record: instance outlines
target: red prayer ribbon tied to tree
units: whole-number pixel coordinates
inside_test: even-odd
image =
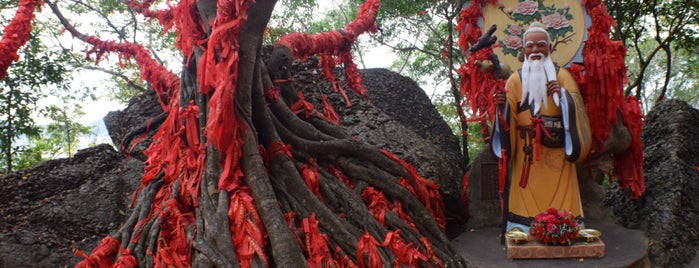
[[[156,267],[171,266],[185,267],[190,265],[191,259],[192,242],[188,240],[185,230],[194,224],[194,208],[198,206],[199,186],[205,160],[205,144],[200,144],[198,130],[199,121],[198,114],[199,107],[192,103],[183,108],[178,107],[179,78],[154,61],[147,50],[135,44],[102,41],[92,36],[83,35],[73,28],[67,28],[73,35],[94,46],[87,53],[95,53],[98,61],[106,52],[118,52],[122,60],[134,55],[141,68],[142,78],[151,84],[160,97],[164,110],[169,112],[167,118],[154,137],[150,148],[145,152],[148,157],[147,164],[141,186],[134,196],[157,178],[162,178],[165,184],[157,192],[150,215],[136,225],[137,229],[154,217],[160,217],[160,239],[153,253]],[[202,26],[198,24],[196,1],[181,1],[173,11],[176,29],[179,33],[177,47],[189,56],[195,47],[204,44],[209,46],[199,68],[215,68],[218,72],[202,72],[199,78],[202,92],[214,92],[210,102],[212,113],[206,129],[207,140],[223,153],[223,170],[218,187],[230,191],[230,203],[229,216],[232,240],[241,263],[245,267],[250,265],[254,253],[266,262],[266,233],[252,203],[252,197],[241,181],[242,173],[238,165],[242,140],[239,135],[246,130],[236,121],[233,104],[233,98],[237,76],[237,37],[247,9],[251,1],[219,1],[217,20],[213,24],[213,35],[207,40],[203,39]],[[99,267],[109,267],[116,264],[129,264],[132,257],[128,251],[118,250],[119,242],[101,243],[80,265],[94,266],[96,258],[100,260]],[[148,14],[149,1],[142,3],[130,2],[130,6],[138,6],[137,10]],[[178,198],[170,198],[176,182],[179,186]],[[165,27],[172,27],[172,20],[159,18],[160,23],[171,23]],[[119,251],[121,255],[116,262],[112,262]],[[220,52],[215,59],[212,54]]]
[[[347,82],[348,85],[353,91],[361,96],[366,96],[367,91],[362,82],[362,79],[357,67],[352,58],[351,51],[351,46],[357,39],[359,35],[366,32],[375,33],[378,28],[375,21],[380,5],[380,0],[367,0],[361,7],[354,21],[350,23],[342,30],[337,30],[326,32],[313,34],[301,33],[292,33],[282,36],[279,40],[276,45],[281,45],[291,49],[294,58],[304,59],[313,55],[321,55],[320,61],[323,68],[323,72],[327,79],[332,83],[335,92],[339,92],[344,96],[346,105],[351,107],[351,103],[344,90],[332,71],[338,62],[344,64]]]
[[[85,253],[79,249],[73,250],[77,256],[85,258],[86,259],[82,261],[75,266],[76,268],[105,267],[112,267],[114,258],[119,251],[120,241],[110,236],[106,236],[100,243],[92,252],[89,256]]]
[[[44,3],[40,0],[20,0],[15,15],[9,24],[5,27],[3,36],[0,42],[0,80],[4,79],[7,74],[8,69],[11,64],[19,59],[18,50],[27,43],[31,36],[32,26],[32,22],[35,17],[35,12]]]
[[[125,3],[138,13],[142,14],[145,18],[157,19],[162,26],[164,26],[164,32],[168,31],[173,26],[175,14],[175,8],[171,6],[167,3],[169,8],[164,10],[155,10],[157,11],[150,10],[150,7],[157,1],[153,0],[146,0],[140,3],[134,0],[129,0]],[[187,1],[181,1],[184,2],[189,2]]]
[[[594,140],[599,146],[607,139],[612,125],[617,123],[617,113],[621,115],[624,125],[628,128],[632,141],[626,152],[614,156],[615,166],[614,175],[622,187],[631,187],[633,199],[638,197],[644,192],[643,163],[643,147],[640,137],[643,124],[643,117],[638,100],[633,97],[624,97],[624,85],[627,81],[625,61],[626,49],[621,41],[614,41],[609,38],[611,26],[615,24],[601,0],[584,0],[582,4],[592,19],[592,24],[588,30],[588,38],[583,49],[584,65],[574,64],[569,68],[579,86],[586,105]],[[492,53],[492,46],[470,54],[459,70],[461,77],[461,94],[464,99],[463,105],[469,105],[475,116],[474,121],[492,120],[496,116],[500,116],[493,105],[493,94],[495,90],[504,89],[505,80],[495,79],[493,75],[480,72],[474,61],[488,59]],[[461,11],[457,29],[460,33],[459,44],[462,50],[466,51],[477,42],[482,33],[478,23],[483,15],[482,10],[488,4],[496,5],[498,0],[473,0],[470,6]]]
[[[203,25],[198,24],[196,0],[182,0],[174,9],[156,12],[148,10],[153,1],[148,0],[141,3],[130,1],[128,5],[148,17],[156,17],[168,29],[174,26],[178,34],[177,45],[188,57],[196,46],[206,46],[206,51],[199,64],[200,92],[213,94],[210,100],[210,118],[205,130],[207,141],[221,151],[223,171],[219,180],[219,188],[230,192],[230,205],[228,213],[231,237],[242,267],[249,267],[254,255],[268,263],[265,251],[267,235],[255,208],[249,190],[241,179],[243,175],[238,162],[241,156],[242,134],[246,130],[236,117],[233,98],[237,79],[238,55],[238,35],[251,1],[230,0],[218,1],[216,20],[212,22],[212,35],[204,40]],[[135,55],[144,79],[162,89],[157,90],[168,116],[155,135],[151,146],[146,152],[148,160],[140,191],[160,177],[165,183],[156,194],[150,215],[136,225],[136,230],[142,230],[145,223],[155,217],[161,218],[160,239],[153,254],[156,266],[186,266],[190,265],[192,242],[187,239],[185,230],[194,223],[194,208],[198,206],[199,185],[203,170],[206,144],[200,144],[197,130],[199,106],[192,102],[182,108],[178,107],[179,79],[149,59],[150,55],[137,45],[108,42],[82,35],[74,29],[69,29],[73,34],[94,46],[89,52],[97,54],[97,60],[106,52],[118,51],[123,59]],[[379,0],[369,0],[363,4],[356,20],[342,30],[312,35],[292,33],[279,42],[292,49],[296,57],[305,57],[315,54],[323,54],[325,73],[334,82],[331,67],[335,67],[335,53],[345,65],[349,86],[360,95],[367,94],[358,72],[351,58],[350,47],[360,33],[376,30],[375,18],[379,7]],[[404,243],[398,231],[388,233],[381,245],[369,234],[361,238],[357,255],[368,254],[367,264],[362,257],[357,261],[360,267],[371,267],[381,261],[376,246],[389,247],[397,254],[399,264],[407,265],[431,259],[436,265],[442,262],[432,253],[430,241],[421,238],[423,251],[416,245]],[[356,267],[355,263],[338,248],[331,256],[326,236],[320,233],[315,215],[302,221],[309,264],[327,263],[345,267]],[[410,181],[403,179],[401,183],[422,200],[443,228],[444,219],[439,192],[435,184],[419,176],[414,168],[390,153],[386,153],[407,168],[411,175]],[[109,237],[89,255],[80,254],[87,259],[78,265],[108,267],[114,265],[131,266],[133,257],[128,250],[119,249],[119,240]],[[371,209],[379,219],[389,210],[395,212],[411,226],[416,228],[398,203],[386,204]],[[306,166],[303,176],[317,195],[317,166]],[[271,149],[260,148],[262,155],[290,154],[288,145],[274,143]],[[328,120],[336,124],[340,119],[324,97],[324,109]],[[340,171],[331,167],[329,171],[353,188],[351,181]],[[382,194],[365,194],[368,203],[374,202]],[[178,198],[172,198],[174,183],[179,185]],[[289,227],[293,227],[294,214],[288,214]],[[306,111],[301,107],[297,107],[299,112]],[[112,262],[118,253],[118,261]],[[335,84],[337,90],[343,88]]]
[[[492,121],[498,114],[496,107],[493,103],[493,95],[498,90],[504,90],[505,80],[501,79],[497,79],[493,73],[483,73],[476,64],[477,61],[489,60],[493,53],[493,47],[488,47],[469,54],[465,63],[457,71],[461,78],[460,92],[464,102],[456,105],[469,106],[475,117],[469,121],[480,122],[483,126],[483,133],[488,133],[485,125],[486,121]],[[475,45],[482,34],[479,24],[479,20],[483,15],[483,9],[488,2],[492,4],[497,4],[498,0],[477,0],[471,2],[470,6],[461,10],[459,20],[455,29],[461,33],[459,36],[459,46],[464,51],[468,51],[471,45]]]
[[[330,242],[327,235],[321,233],[319,229],[319,222],[316,218],[315,213],[312,213],[310,218],[306,218],[302,220],[302,227],[305,238],[304,249],[308,255],[307,264],[308,262],[309,267],[343,267],[334,259],[330,249]]]
[[[443,203],[441,195],[439,192],[439,186],[433,182],[421,176],[413,166],[387,150],[383,149],[381,151],[391,159],[402,165],[410,174],[410,178],[403,178],[408,180],[410,184],[404,186],[414,194],[423,204],[435,219],[442,229],[444,229],[446,222],[445,215],[443,209]]]
[[[643,125],[643,115],[641,111],[639,101],[631,96],[624,98],[624,86],[627,82],[625,61],[626,49],[621,41],[614,41],[609,38],[611,27],[616,24],[607,12],[604,3],[600,0],[584,0],[583,3],[592,20],[592,24],[588,31],[588,39],[583,49],[584,65],[584,72],[576,72],[584,74],[584,82],[581,89],[587,108],[594,140],[600,145],[607,139],[612,125],[617,123],[617,113],[621,114],[624,125],[628,128],[632,142],[626,152],[614,156],[614,175],[622,187],[631,187],[633,199],[638,197],[645,191],[643,172],[643,145],[640,137]]]

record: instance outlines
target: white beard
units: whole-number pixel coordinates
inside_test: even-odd
[[[555,67],[549,55],[544,58],[542,53],[534,53],[524,60],[522,71],[522,92],[520,105],[524,105],[526,100],[532,109],[533,114],[537,114],[540,111],[542,103],[547,109],[547,89],[546,85],[548,81],[556,80],[556,74]],[[531,57],[539,55],[543,58],[539,60],[532,60]]]

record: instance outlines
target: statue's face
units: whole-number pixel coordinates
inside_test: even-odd
[[[533,53],[540,53],[544,55],[544,57],[548,57],[551,49],[551,45],[548,41],[546,33],[540,32],[530,32],[525,36],[524,45],[524,52],[527,59],[530,59],[529,56]],[[542,60],[543,58],[539,56],[534,56],[530,60]]]

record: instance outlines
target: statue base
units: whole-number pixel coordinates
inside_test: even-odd
[[[604,243],[600,238],[592,242],[585,242],[577,241],[570,245],[548,245],[538,241],[529,241],[517,243],[510,239],[507,239],[507,259],[543,259],[566,258],[599,258],[604,257],[606,245]]]
[[[648,256],[648,239],[641,230],[628,229],[616,224],[608,222],[599,222],[587,220],[584,225],[600,231],[605,245],[604,257],[594,257],[534,259],[520,259],[508,258],[508,249],[502,235],[502,229],[497,227],[472,228],[466,231],[452,240],[451,243],[454,248],[464,259],[468,267],[483,268],[489,268],[493,267],[504,268],[536,267],[557,268],[587,268],[591,267],[608,268],[637,268],[650,267]]]

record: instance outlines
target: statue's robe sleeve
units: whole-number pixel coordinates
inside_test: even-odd
[[[566,160],[573,162],[579,162],[586,159],[592,145],[591,130],[589,125],[589,121],[583,99],[575,82],[571,74],[567,70],[563,69],[558,74],[558,80],[562,88],[561,104],[562,116],[565,133],[565,144]]]

